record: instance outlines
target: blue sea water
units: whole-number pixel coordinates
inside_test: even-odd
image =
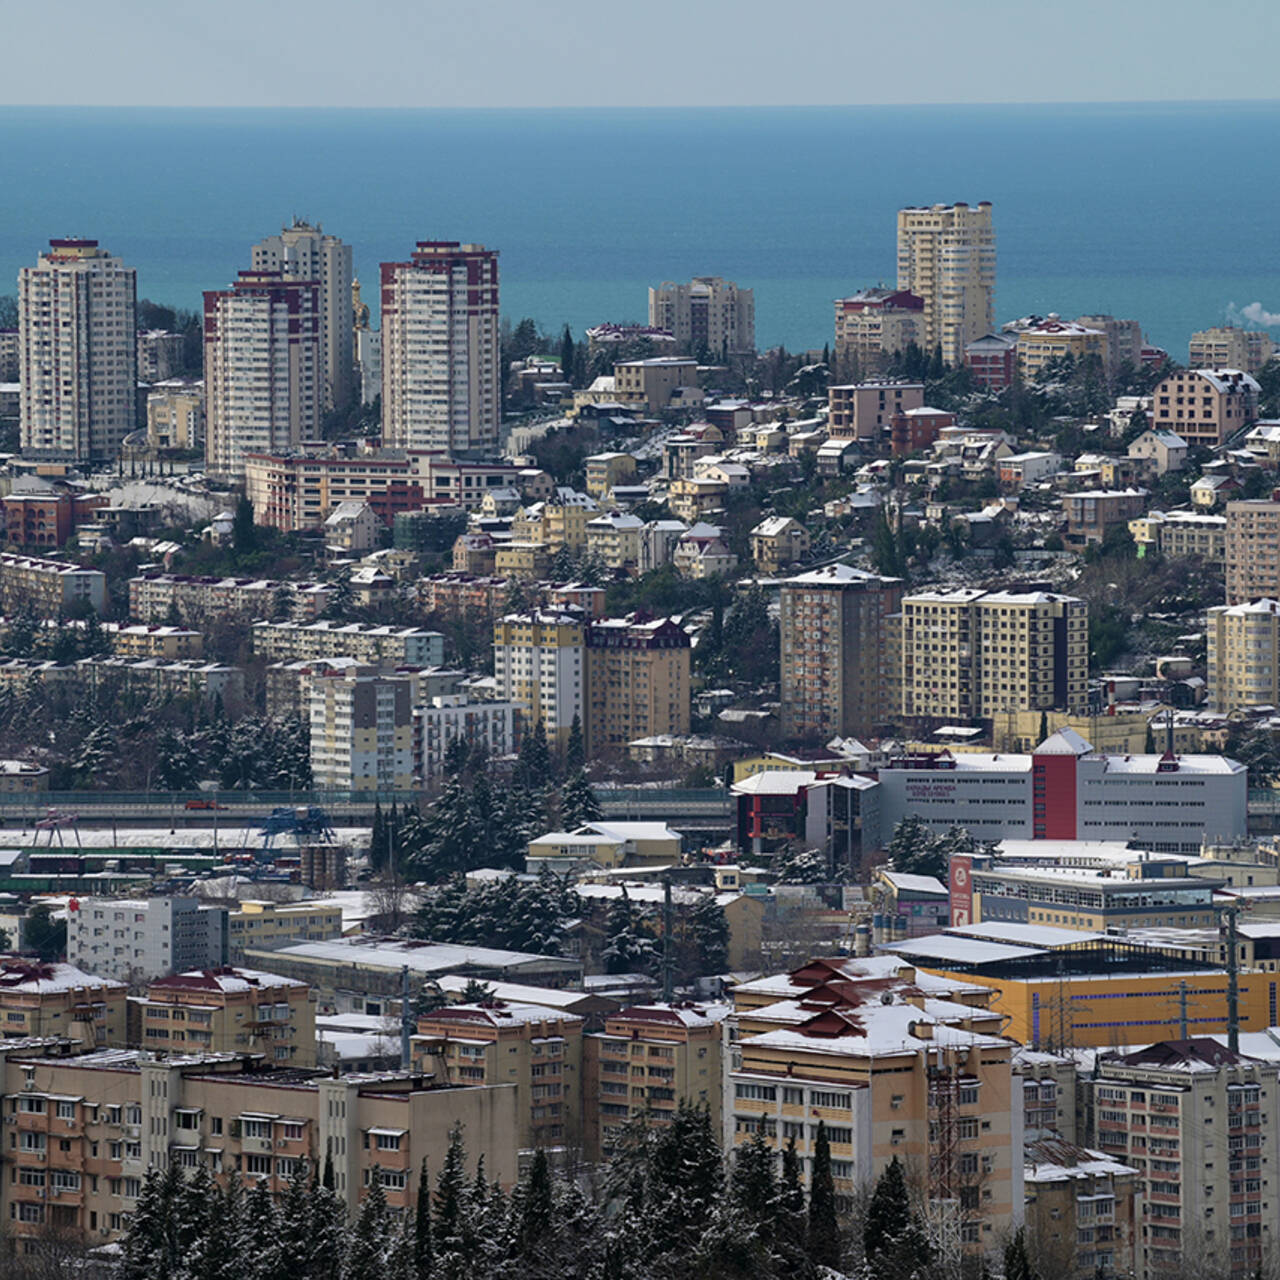
[[[1151,340],[1184,357],[1187,335],[1254,301],[1280,313],[1276,212],[1280,208],[1279,103],[1125,105],[485,111],[95,109],[0,108],[0,293],[16,292],[15,275],[53,235],[93,236],[138,269],[140,296],[195,309],[205,288],[223,288],[248,261],[248,246],[296,214],[319,222],[354,245],[357,272],[376,307],[377,262],[405,257],[417,238],[474,240],[501,249],[503,314],[536,317],[546,328],[645,318],[648,284],[715,273],[755,288],[758,344],[816,348],[831,338],[833,298],[895,276],[895,211],[904,204],[992,200],[998,240],[997,316],[1104,311],[1141,320]]]

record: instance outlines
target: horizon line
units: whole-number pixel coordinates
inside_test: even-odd
[[[588,103],[536,104],[431,104],[203,103],[146,102],[126,103],[83,102],[0,102],[0,110],[118,110],[247,111],[452,112],[646,111],[659,112],[691,111],[816,110],[985,107],[998,108],[1033,107],[1248,106],[1280,103],[1280,95],[1236,98],[1179,98],[1021,99],[838,102],[649,104],[643,103],[592,104]]]

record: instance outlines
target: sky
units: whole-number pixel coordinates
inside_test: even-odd
[[[268,0],[61,0],[54,11],[13,1],[0,7],[7,47],[24,55],[7,59],[0,101],[10,105],[421,107],[728,106],[1261,99],[1276,97],[1272,65],[1280,15],[1276,0],[1044,0],[801,0],[651,0],[596,4],[583,0],[306,0],[305,4]]]

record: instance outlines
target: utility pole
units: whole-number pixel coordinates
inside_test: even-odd
[[[1226,908],[1228,927],[1228,976],[1227,999],[1228,1021],[1228,1047],[1232,1053],[1239,1053],[1239,1001],[1238,978],[1237,933],[1237,920],[1238,908],[1233,906]]]
[[[672,884],[670,876],[665,876],[663,881],[664,889],[663,916],[663,1000],[668,1006],[673,1002],[673,911]]]
[[[401,999],[402,1003],[401,1016],[401,1069],[407,1071],[411,1065],[411,1036],[413,1024],[412,1019],[410,996],[409,970],[407,964],[401,968]]]

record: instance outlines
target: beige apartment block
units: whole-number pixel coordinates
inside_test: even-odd
[[[838,563],[782,581],[780,613],[782,725],[784,736],[825,742],[836,736],[872,736],[895,711],[887,690],[886,640],[889,617],[899,611],[902,598],[902,580],[880,577]]]
[[[150,448],[189,451],[203,450],[205,435],[205,398],[202,384],[189,384],[181,386],[155,388],[147,395],[147,443]]]
[[[452,1084],[515,1085],[519,1113],[515,1132],[520,1151],[575,1146],[582,1141],[583,1019],[574,1014],[537,1005],[494,1000],[483,1004],[457,1004],[422,1015],[410,1045],[414,1067]]]
[[[79,463],[114,459],[125,436],[135,429],[137,386],[136,271],[100,247],[95,239],[56,239],[39,256],[36,267],[23,267],[18,278],[20,418],[19,435],[23,454]]]
[[[1264,330],[1244,330],[1228,325],[1195,332],[1190,337],[1188,366],[1193,369],[1236,369],[1255,375],[1273,358],[1275,345],[1270,333]]]
[[[1217,562],[1225,561],[1227,520],[1225,516],[1193,512],[1166,512],[1152,511],[1129,521],[1129,528],[1141,556],[1146,548],[1170,557],[1194,556]]]
[[[1172,430],[1191,446],[1215,447],[1258,419],[1259,383],[1248,373],[1235,367],[1217,367],[1176,371],[1155,386],[1152,395],[1151,425],[1155,430]]]
[[[577,612],[535,610],[503,616],[494,622],[494,651],[495,679],[499,698],[514,703],[520,712],[522,734],[531,730],[540,720],[553,751],[564,751],[574,718],[585,719],[585,641],[583,616]]]
[[[602,500],[615,485],[634,483],[637,475],[636,461],[632,454],[614,451],[588,456],[584,461],[586,481],[586,492],[595,499]]]
[[[511,533],[512,540],[545,543],[552,555],[564,547],[575,553],[585,550],[587,539],[587,524],[599,514],[599,506],[594,499],[582,494],[567,493],[558,499],[535,503],[519,511],[512,520]]]
[[[614,398],[619,402],[656,414],[668,409],[698,408],[705,400],[697,380],[697,365],[695,359],[679,357],[656,357],[615,363],[614,368]]]
[[[411,703],[412,683],[406,678],[381,675],[366,667],[338,674],[318,674],[312,677],[309,713],[311,765],[315,787],[346,791],[409,790],[413,784],[413,729]]]
[[[126,1026],[126,985],[121,981],[91,975],[70,964],[40,961],[18,956],[0,957],[0,1036],[5,1040],[47,1036],[79,1038],[88,1047],[123,1046]]]
[[[773,1003],[734,1014],[739,1026],[728,1077],[725,1122],[726,1146],[738,1146],[757,1134],[779,1151],[794,1139],[806,1178],[811,1172],[819,1119],[825,1123],[838,1202],[849,1207],[894,1158],[927,1179],[930,1197],[957,1202],[960,1243],[975,1254],[994,1248],[1023,1212],[1022,1090],[1011,1072],[1015,1043],[1004,1037],[1000,1012],[945,997],[930,997],[916,984],[914,970],[891,976],[872,961],[864,978],[852,961],[842,973],[833,962],[816,961],[796,973],[768,980],[778,992]]]
[[[908,291],[876,287],[835,301],[835,325],[833,353],[837,368],[847,376],[846,370],[856,371],[852,376],[882,373],[895,355],[905,352],[912,344],[924,350],[924,300]]]
[[[131,617],[146,623],[165,623],[172,612],[185,624],[202,624],[211,619],[234,616],[244,619],[263,619],[275,614],[279,603],[287,602],[295,619],[313,622],[326,608],[334,588],[326,583],[260,579],[204,577],[162,573],[144,573],[129,580],[129,604]],[[0,596],[4,585],[4,556],[0,553]],[[70,571],[78,566],[63,566]],[[79,573],[97,573],[81,569]]]
[[[109,624],[103,628],[111,642],[113,652],[118,656],[134,658],[159,658],[172,661],[200,659],[203,655],[204,634],[200,631],[176,626],[139,624],[123,625]]]
[[[233,964],[242,961],[246,947],[269,950],[274,943],[298,941],[321,941],[341,937],[343,932],[342,908],[340,904],[322,899],[293,903],[277,903],[253,900],[242,900],[239,907],[230,911],[228,919],[228,954]]]
[[[1085,1084],[1088,1144],[1140,1172],[1139,1192],[1144,1203],[1137,1273],[1149,1279],[1202,1272],[1203,1258],[1220,1259],[1231,1277],[1253,1276],[1272,1243],[1275,1195],[1269,1179],[1280,1155],[1275,1099],[1277,1065],[1231,1051],[1214,1037],[1159,1042],[1134,1051],[1102,1054]]]
[[[487,1177],[509,1188],[518,1176],[516,1089],[506,1086],[453,1086],[438,1078],[393,1074],[344,1076],[272,1066],[253,1054],[182,1054],[161,1059],[141,1052],[109,1049],[78,1056],[67,1040],[0,1041],[0,1105],[4,1118],[4,1154],[10,1173],[0,1184],[0,1214],[17,1237],[46,1238],[51,1229],[103,1244],[121,1239],[138,1201],[146,1171],[175,1165],[186,1174],[203,1164],[223,1186],[237,1180],[246,1192],[261,1181],[279,1199],[305,1159],[311,1171],[331,1160],[335,1190],[353,1215],[377,1171],[391,1211],[404,1214],[414,1205],[423,1157],[437,1161],[455,1125],[464,1128],[471,1170],[482,1156]]]
[[[323,403],[320,333],[320,288],[314,281],[287,278],[271,271],[242,271],[229,290],[204,293],[204,324],[206,429],[206,464],[210,474],[225,480],[244,481],[246,454],[285,449],[318,435]]]
[[[106,578],[100,570],[86,568],[75,563],[0,551],[0,611],[11,614],[27,608],[41,617],[55,618],[87,604],[101,615],[106,604]]]
[[[862,440],[878,442],[885,437],[895,416],[924,406],[924,389],[922,383],[882,381],[829,387],[828,435],[833,440]]]
[[[622,753],[631,740],[659,735],[687,735],[690,731],[691,642],[688,633],[673,619],[649,619],[632,615],[620,618],[602,618],[588,624],[585,635],[586,712],[583,727],[587,756]]]
[[[1226,510],[1226,600],[1229,606],[1264,597],[1280,599],[1280,502],[1273,500],[1241,500],[1227,503]]]
[[[1078,362],[1093,356],[1105,363],[1108,351],[1107,335],[1103,331],[1072,322],[1065,322],[1055,315],[1051,315],[1044,320],[1017,332],[1017,355],[1019,371],[1025,382],[1036,382],[1049,362],[1069,357]]]
[[[147,1051],[179,1054],[208,1052],[261,1054],[265,1062],[279,1066],[312,1067],[316,1064],[315,995],[305,983],[266,972],[230,967],[186,972],[152,981],[145,996],[130,1001],[130,1045]]]
[[[805,558],[809,551],[811,539],[806,527],[793,517],[771,516],[751,530],[749,535],[752,557],[759,572],[774,575]]]
[[[926,591],[903,597],[898,627],[901,668],[897,681],[902,718],[926,728],[994,719],[1005,713],[1030,710],[1084,712],[1087,700],[1088,652],[1088,610],[1085,600],[1041,591],[984,592],[973,588],[946,592]]]
[[[615,1153],[627,1124],[641,1117],[653,1127],[665,1127],[680,1104],[707,1105],[715,1132],[722,1126],[722,1024],[730,1009],[725,1005],[659,1004],[627,1007],[607,1016],[604,1031],[589,1033],[583,1038],[583,1149],[588,1160],[608,1159]]]
[[[499,543],[494,548],[493,568],[495,573],[505,578],[526,581],[544,579],[549,575],[552,561],[552,547],[544,541],[524,538]],[[456,568],[459,560],[455,555],[454,564]]]
[[[1145,343],[1140,322],[1136,320],[1120,319],[1108,314],[1078,316],[1075,323],[1085,328],[1100,331],[1105,335],[1104,365],[1110,374],[1126,364],[1136,370],[1142,368],[1142,353]]]
[[[398,666],[438,666],[443,664],[443,637],[441,633],[417,628],[322,621],[307,624],[262,621],[252,624],[250,639],[255,656],[271,660],[313,660],[348,656],[364,663]]]
[[[649,325],[671,335],[682,349],[694,355],[704,351],[716,358],[736,354],[754,354],[755,346],[753,290],[742,288],[719,277],[695,277],[689,284],[668,282],[649,290]]]
[[[974,208],[962,202],[899,210],[897,217],[897,286],[923,299],[923,348],[929,353],[940,345],[944,361],[958,367],[964,360],[966,345],[994,331],[994,297],[996,273],[996,253],[991,204],[983,200]]]
[[[646,541],[646,523],[636,516],[628,513],[609,511],[588,521],[586,529],[588,551],[609,569],[635,571],[642,562]]]
[[[1280,601],[1265,597],[1234,605],[1211,608],[1207,615],[1207,678],[1209,703],[1219,712],[1228,714],[1239,709],[1260,706],[1273,706],[1280,702]]]
[[[381,264],[382,371],[382,432],[384,444],[392,447],[436,449],[450,457],[497,448],[501,419],[498,253],[481,245],[442,241],[419,241],[409,261]]]

